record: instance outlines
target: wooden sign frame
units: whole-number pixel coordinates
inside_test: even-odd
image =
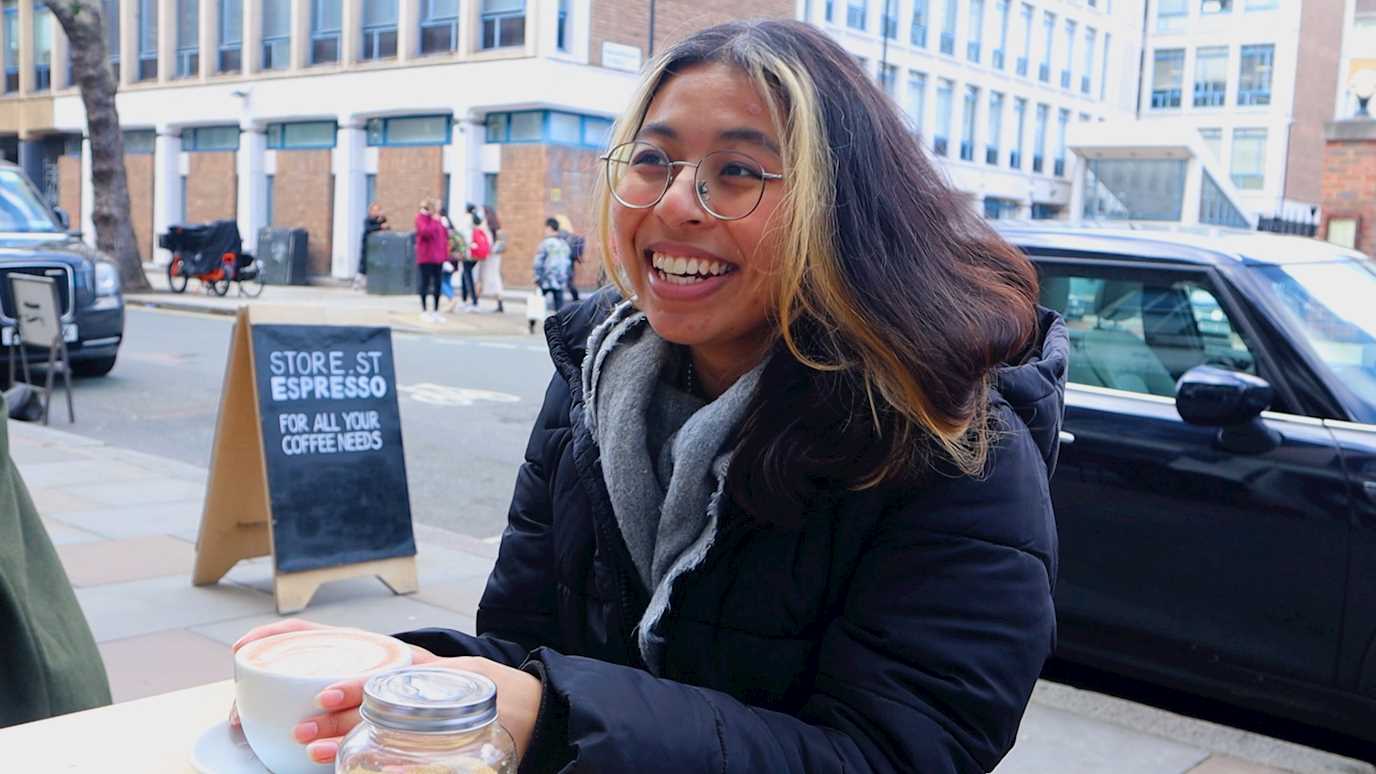
[[[342,314],[314,308],[258,305],[239,307],[228,355],[217,421],[204,509],[197,538],[193,582],[198,587],[217,583],[239,560],[275,554],[267,466],[260,415],[251,326],[257,324],[316,325],[352,325],[361,323],[346,311]],[[362,576],[375,576],[395,594],[407,594],[419,591],[415,554],[289,573],[280,572],[274,560],[274,596],[279,614],[303,611],[322,583]]]

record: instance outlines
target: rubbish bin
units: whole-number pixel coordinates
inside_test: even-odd
[[[308,285],[308,232],[304,229],[275,229],[264,227],[259,232],[256,258],[260,264],[264,284],[277,285]]]
[[[415,265],[413,232],[402,232],[386,230],[369,234],[366,244],[367,278],[367,292],[371,295],[401,295],[415,293],[417,288],[417,270]]]

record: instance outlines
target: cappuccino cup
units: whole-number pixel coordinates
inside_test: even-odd
[[[296,741],[291,731],[303,720],[324,713],[314,702],[315,696],[329,685],[410,665],[413,657],[409,645],[390,637],[357,629],[324,629],[291,632],[257,640],[242,647],[235,653],[235,690],[237,709],[245,736],[256,757],[274,774],[323,774],[334,771],[333,765],[311,762],[305,746]]]

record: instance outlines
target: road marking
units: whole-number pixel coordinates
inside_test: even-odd
[[[421,383],[413,385],[398,385],[397,390],[418,402],[441,406],[471,406],[478,402],[515,403],[520,401],[519,396],[494,391],[446,386],[430,383]]]
[[[491,342],[478,342],[478,346],[488,348],[496,349],[513,350],[517,349],[517,345]]]

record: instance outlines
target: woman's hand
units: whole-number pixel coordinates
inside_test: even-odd
[[[479,657],[440,658],[421,650],[429,659],[416,659],[415,664],[474,672],[492,679],[497,688],[499,718],[514,740],[519,761],[529,745],[538,713],[543,689],[539,679],[522,671]],[[307,752],[313,761],[323,763],[335,760],[342,739],[359,721],[358,707],[362,704],[364,678],[330,685],[318,695],[316,702],[327,714],[310,718],[293,729],[293,737],[300,743],[307,745]]]
[[[363,686],[368,678],[364,677],[328,686],[317,695],[314,703],[327,714],[307,719],[293,728],[293,737],[302,744],[307,746],[306,751],[313,761],[322,762],[332,761],[337,753],[340,741],[359,721],[357,709],[361,703]],[[253,629],[233,644],[232,650],[236,652],[250,642],[279,634],[297,631],[338,628],[299,619],[289,619]],[[431,665],[441,659],[423,648],[411,645],[413,665]],[[229,721],[232,726],[240,725],[237,708],[232,706]]]

